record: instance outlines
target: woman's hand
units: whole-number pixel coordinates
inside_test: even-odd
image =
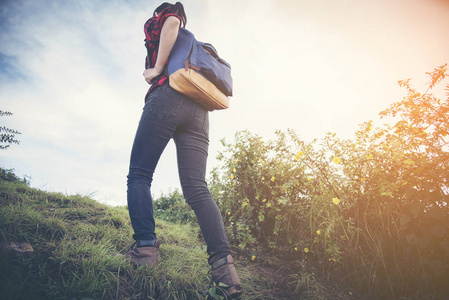
[[[161,72],[155,68],[149,68],[151,69],[146,69],[143,73],[145,80],[148,84],[151,84],[151,80],[158,76]]]

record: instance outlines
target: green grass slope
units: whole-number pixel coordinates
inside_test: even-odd
[[[175,224],[157,219],[157,234],[161,241],[159,268],[152,270],[146,267],[134,267],[121,259],[112,255],[117,252],[125,253],[131,242],[132,231],[127,209],[123,207],[110,207],[99,203],[89,198],[77,195],[69,196],[57,193],[51,193],[31,188],[25,183],[2,170],[0,182],[0,294],[3,299],[212,299],[206,294],[209,287],[209,268],[204,243],[199,237],[199,230],[196,226]],[[336,292],[327,290],[309,274],[291,276],[288,272],[289,266],[267,259],[263,265],[241,259],[237,256],[236,266],[241,277],[245,293],[242,299],[340,299],[347,299]],[[30,253],[18,253],[9,246],[13,243],[28,242],[34,251]]]

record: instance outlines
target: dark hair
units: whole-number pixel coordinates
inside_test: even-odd
[[[167,2],[165,2],[155,9],[153,15],[156,13],[160,13],[165,9],[168,7],[170,8],[170,12],[175,14],[179,16],[181,18],[183,25],[184,28],[187,22],[187,17],[182,3],[180,2],[176,2],[175,4],[171,4]]]

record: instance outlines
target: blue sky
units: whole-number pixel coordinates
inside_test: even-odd
[[[270,139],[276,130],[294,129],[304,140],[323,137],[326,132],[335,132],[341,138],[351,138],[361,122],[378,119],[378,113],[404,96],[404,90],[397,85],[398,80],[412,78],[416,87],[422,87],[426,82],[425,73],[449,61],[449,41],[446,36],[449,25],[449,0],[382,0],[370,1],[348,0],[296,0],[184,0],[188,19],[187,28],[194,32],[199,40],[212,43],[232,66],[234,82],[234,96],[229,110],[211,113],[209,169],[217,165],[216,156],[221,149],[220,139],[232,140],[236,131],[247,129]],[[0,2],[0,109],[13,112],[13,116],[0,118],[0,124],[21,131],[20,143],[0,153],[0,166],[15,169],[18,175],[32,176],[32,185],[47,190],[68,193],[92,194],[100,202],[115,205],[126,205],[126,179],[130,150],[148,86],[142,76],[145,55],[143,25],[159,2],[138,0],[88,1],[13,0]],[[179,188],[174,146],[171,142],[157,167],[152,192],[157,195],[172,188]]]

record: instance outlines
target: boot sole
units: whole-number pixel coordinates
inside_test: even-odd
[[[236,298],[243,294],[243,289],[239,286],[232,286],[227,289],[226,288],[226,293],[232,298]]]
[[[223,288],[217,288],[216,293],[216,294],[221,296],[225,298],[223,299],[235,299],[240,297],[243,293],[243,288],[240,286],[233,286],[225,289]],[[209,292],[208,295],[210,295]]]

